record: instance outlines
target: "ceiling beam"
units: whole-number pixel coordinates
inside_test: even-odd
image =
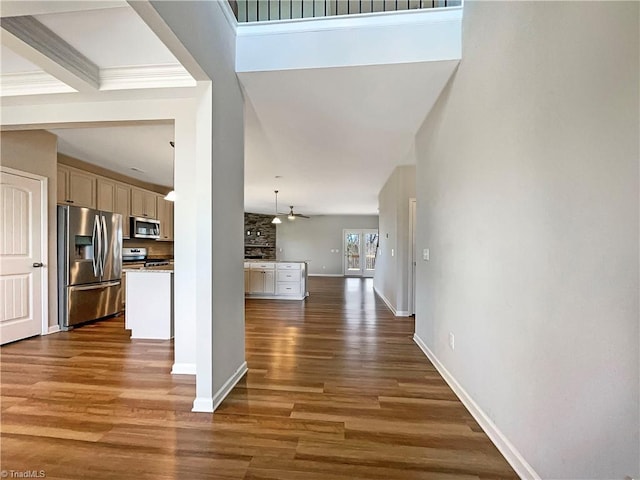
[[[129,4],[160,40],[171,52],[175,56],[178,61],[189,73],[196,81],[204,81],[211,80],[193,57],[189,51],[182,43],[149,1],[127,0]]]
[[[96,91],[100,87],[99,72],[99,67],[50,29],[31,16],[4,17],[0,21],[2,29],[2,44],[36,65],[62,82],[79,91]]]

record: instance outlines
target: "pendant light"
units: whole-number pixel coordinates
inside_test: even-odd
[[[276,190],[274,191],[275,195],[275,215],[271,223],[276,224],[281,224],[282,222],[278,216],[278,207],[277,203],[278,195],[278,190]]]

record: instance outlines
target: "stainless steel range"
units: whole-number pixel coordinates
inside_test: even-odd
[[[122,256],[123,260],[123,265],[144,262],[144,267],[165,266],[170,264],[170,261],[166,259],[156,259],[148,260],[148,251],[146,247],[137,247],[133,248],[123,248],[123,252]]]

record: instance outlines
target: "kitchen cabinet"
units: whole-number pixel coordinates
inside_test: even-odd
[[[250,293],[250,289],[251,281],[250,282],[251,275],[250,264],[245,262],[244,267],[244,288],[245,294]]]
[[[262,298],[267,299],[302,300],[308,295],[307,288],[307,262],[297,262],[275,261],[270,262],[252,261],[245,261],[244,267],[245,281],[245,293],[248,298]]]
[[[173,226],[174,216],[174,209],[173,202],[164,199],[164,196],[159,195],[157,198],[157,218],[160,222],[160,236],[159,241],[173,241],[174,237],[174,230]]]
[[[115,182],[114,212],[122,215],[122,224],[123,238],[130,239],[130,222],[131,210],[130,206],[131,188],[129,185],[117,182]]]
[[[156,198],[157,194],[153,192],[141,189],[136,187],[131,187],[131,215],[137,217],[145,217],[157,219],[157,211]]]
[[[102,211],[115,212],[115,186],[116,182],[107,178],[101,177],[97,177],[97,209]]]
[[[275,263],[253,263],[250,268],[250,293],[255,294],[275,294]]]
[[[64,165],[58,164],[57,169],[57,203],[77,206],[81,207],[96,208],[96,204],[97,176],[93,174]]]
[[[122,222],[123,238],[130,238],[130,223],[129,218],[131,213],[130,208],[130,197],[131,187],[125,184],[103,177],[97,177],[97,209],[122,214]]]

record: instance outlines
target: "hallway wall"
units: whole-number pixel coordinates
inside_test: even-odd
[[[436,358],[542,478],[567,479],[639,478],[639,453],[639,204],[639,4],[635,2],[465,2],[462,63],[416,137],[417,165],[417,249],[430,248],[431,261],[418,260],[416,333]],[[455,334],[455,350],[448,346],[449,332]]]
[[[384,298],[398,316],[408,316],[409,258],[410,253],[409,236],[409,199],[416,197],[416,167],[412,165],[404,165],[395,168],[393,172],[381,190],[378,197],[380,230],[380,241],[374,281],[376,292]],[[413,150],[405,159],[413,161]]]

